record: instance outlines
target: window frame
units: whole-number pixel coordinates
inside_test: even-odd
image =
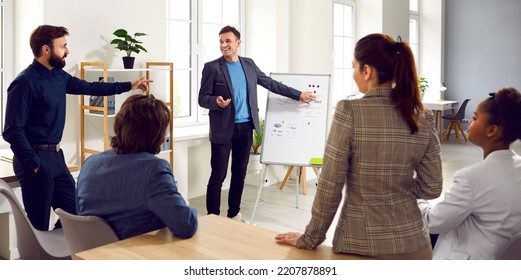
[[[332,46],[333,46],[332,54],[333,60],[337,59],[337,54],[335,50],[335,38],[339,37],[346,38],[351,38],[352,44],[350,51],[344,51],[342,55],[343,60],[346,61],[346,54],[351,58],[353,53],[356,42],[356,19],[357,9],[355,0],[334,0],[332,5],[333,13],[333,36],[332,38],[333,42]],[[331,99],[331,107],[335,108],[338,101],[344,98],[350,98],[358,94],[358,90],[352,78],[353,68],[351,63],[348,63],[342,67],[335,67],[335,61],[333,61],[333,74],[339,70],[343,71],[343,72],[347,71],[351,73],[351,76],[344,73],[341,82],[345,84],[347,79],[349,79],[351,85],[351,89],[344,89],[344,86],[342,86],[342,93],[335,94],[335,89],[337,89],[337,84],[339,80],[337,76],[333,75],[332,83],[333,89]],[[351,28],[352,28],[351,32],[352,36],[341,36],[335,35],[334,28],[335,20],[335,10],[335,4],[352,7]]]
[[[7,97],[7,90],[9,83],[13,77],[13,65],[14,49],[13,45],[14,39],[14,19],[13,0],[0,0],[0,22],[1,20],[0,29],[0,70],[0,91],[1,89],[0,98],[0,135],[2,134],[5,123],[5,117]],[[2,137],[0,140],[0,144],[5,143]]]
[[[417,38],[417,42],[413,42],[410,40],[411,36],[412,29],[411,31],[411,23],[409,23],[409,43],[415,57],[416,67],[418,69],[420,69],[420,63],[421,65],[420,56],[421,58],[420,51],[420,9],[421,1],[418,0],[409,0],[410,5],[409,7],[411,7],[413,1],[417,4],[414,5],[416,6],[418,10],[412,10],[409,8],[409,22],[411,22],[411,20],[415,20],[416,24],[416,32],[415,37]]]
[[[205,35],[203,29],[204,25],[217,25],[221,27],[228,24],[232,25],[231,23],[227,23],[223,20],[224,8],[223,6],[227,0],[219,0],[221,5],[221,22],[213,22],[205,21],[203,6],[205,0],[190,0],[190,19],[185,21],[190,22],[190,38],[186,38],[177,39],[178,42],[189,42],[189,67],[178,67],[171,52],[172,48],[170,45],[173,41],[172,38],[176,36],[170,32],[169,24],[173,21],[179,21],[181,20],[170,17],[169,13],[170,5],[175,5],[175,0],[167,0],[166,5],[166,16],[165,14],[167,60],[174,62],[174,80],[179,71],[188,71],[189,84],[188,89],[190,95],[189,100],[189,114],[186,116],[179,116],[175,117],[175,122],[176,126],[188,126],[199,125],[208,123],[208,110],[198,105],[198,96],[202,71],[205,63],[219,57],[209,57],[205,59],[205,55],[208,49],[218,49],[218,34],[212,34],[215,38],[215,45],[206,46],[203,39]],[[245,0],[236,0],[239,8],[237,18],[240,24],[232,24],[244,35],[245,9]],[[174,100],[176,94],[175,90],[176,86],[174,81]],[[240,56],[243,48],[239,48]]]

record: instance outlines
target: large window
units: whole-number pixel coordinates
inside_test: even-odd
[[[419,0],[409,0],[410,17],[409,32],[409,43],[412,51],[414,55],[417,69],[419,69]]]
[[[197,102],[201,71],[204,63],[220,57],[218,32],[225,25],[232,25],[242,32],[243,0],[167,0],[166,28],[167,32],[167,60],[174,62],[174,114],[176,118],[176,124],[194,124],[207,122],[207,110],[200,107]]]
[[[352,62],[355,40],[354,22],[355,8],[354,2],[342,0],[335,0],[333,4],[333,46],[334,58],[333,65],[334,69],[333,80],[332,104],[335,105],[339,100],[353,96],[357,93],[356,85],[354,85],[352,77],[353,71]]]
[[[0,136],[4,128],[5,112],[5,107],[7,96],[7,87],[12,75],[12,61],[13,55],[12,51],[13,35],[12,25],[13,27],[12,18],[13,11],[12,8],[12,0],[0,0],[0,91]]]

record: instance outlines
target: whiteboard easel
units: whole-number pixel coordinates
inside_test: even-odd
[[[265,124],[260,161],[263,165],[261,179],[255,204],[250,223],[253,223],[255,216],[263,185],[266,179],[268,165],[285,165],[301,167],[312,167],[311,158],[323,158],[327,136],[330,90],[330,74],[302,74],[272,73],[270,78],[303,92],[308,90],[316,95],[316,100],[310,104],[294,100],[268,91],[265,119]],[[299,180],[296,180],[296,204],[298,209]],[[299,173],[302,168],[298,168]]]

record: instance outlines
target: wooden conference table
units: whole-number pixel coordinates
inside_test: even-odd
[[[455,115],[455,111],[458,106],[458,101],[443,100],[440,100],[436,101],[426,101],[422,102],[424,107],[425,108],[430,110],[434,112],[436,123],[436,127],[440,136],[440,140],[441,139],[443,130],[443,121],[442,117],[445,110],[451,110],[453,115],[454,113]]]
[[[119,260],[143,260],[147,259],[164,260],[270,260],[313,260],[318,259],[331,260],[362,260],[371,258],[357,255],[339,254],[333,253],[331,247],[324,245],[319,246],[316,250],[302,250],[292,246],[275,244],[275,238],[276,232],[215,215],[199,217],[199,227],[197,232],[191,239],[181,239],[174,237],[166,227],[162,229],[75,254],[75,259],[96,260],[114,259]]]

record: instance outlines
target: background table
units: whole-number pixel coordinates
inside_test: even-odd
[[[349,259],[370,259],[372,258],[357,255],[335,254],[330,246],[322,245],[315,250],[302,250],[292,246],[276,244],[275,239],[276,232],[215,215],[209,215],[199,218],[199,227],[197,233],[191,239],[180,239],[172,236],[171,232],[166,228],[131,238],[123,240],[76,254],[74,258],[90,260],[111,259],[121,260],[128,259],[166,259],[171,260],[175,259],[192,260],[269,260],[330,259],[334,260]]]
[[[11,162],[3,161],[5,160],[0,160],[0,178],[8,183],[18,181],[17,177],[15,175],[13,170],[13,166]],[[68,167],[70,172],[75,172],[79,170],[79,169],[77,165],[67,164]]]
[[[433,111],[436,121],[436,127],[440,136],[440,140],[441,139],[443,130],[443,121],[442,117],[445,110],[451,110],[453,115],[454,113],[455,115],[455,111],[458,106],[459,102],[457,101],[443,100],[440,100],[436,101],[426,101],[422,102],[424,107],[425,108]]]
[[[2,160],[0,160],[0,179],[1,179],[9,183],[10,182],[18,181],[14,173],[12,164],[13,163]]]

